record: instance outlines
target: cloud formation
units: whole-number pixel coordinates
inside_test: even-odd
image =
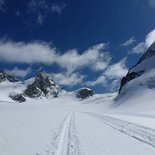
[[[53,75],[56,82],[61,85],[65,86],[69,86],[71,87],[75,85],[80,84],[95,87],[93,86],[100,85],[106,87],[110,79],[111,81],[110,85],[116,84],[119,79],[127,73],[127,68],[125,64],[126,63],[126,59],[121,60],[121,61],[111,65],[111,60],[112,58],[110,54],[107,50],[107,44],[104,43],[100,43],[89,48],[84,51],[79,53],[79,51],[75,49],[67,51],[61,55],[59,51],[49,43],[38,41],[33,42],[29,43],[8,41],[0,40],[0,62],[10,63],[25,64],[37,64],[50,65],[56,64],[63,69],[62,72]],[[99,71],[103,73],[96,79],[97,80],[85,82],[85,76],[80,73],[82,69],[86,69],[86,68],[94,72],[98,72]],[[17,68],[12,69],[14,70],[5,70],[9,73],[23,77],[29,73],[29,69],[25,71]]]
[[[146,50],[146,49],[152,45],[155,41],[155,29],[153,30],[147,34],[146,38],[145,36],[145,41],[143,42],[138,43],[138,45],[137,45],[133,48],[132,53],[137,54],[143,54]]]
[[[8,75],[12,75],[23,78],[27,76],[31,71],[31,68],[30,67],[26,69],[19,69],[18,67],[14,67],[14,68],[10,70],[6,69],[5,68],[4,72],[10,74]]]
[[[4,11],[4,8],[5,0],[0,0],[0,11]]]
[[[51,7],[51,11],[54,13],[61,14],[64,9],[65,9],[66,5],[67,4],[62,3],[64,4],[53,4]]]
[[[60,85],[71,87],[76,86],[74,85],[82,84],[84,80],[85,76],[80,74],[81,73],[77,73],[67,74],[63,72],[62,73],[52,74],[55,81],[56,82]]]
[[[63,3],[53,3],[49,1],[45,0],[30,0],[27,7],[27,13],[30,17],[29,21],[31,19],[40,25],[43,25],[45,19],[48,15],[53,13],[60,14],[61,14],[64,9],[65,9],[66,5]]]
[[[106,52],[106,44],[102,43],[93,46],[82,52],[82,54],[79,54],[78,50],[73,49],[73,50],[66,51],[64,54],[60,54],[56,48],[54,47],[49,43],[37,41],[29,43],[19,42],[7,41],[1,40],[0,43],[0,61],[3,62],[9,63],[30,64],[38,64],[51,65],[55,64],[59,65],[62,69],[64,69],[69,73],[67,74],[72,73],[79,69],[88,68],[94,71],[99,71],[103,70],[107,67],[110,62],[111,58],[109,52]]]
[[[50,45],[50,44],[43,42],[37,42],[27,43],[21,42],[5,41],[1,40],[0,43],[0,61],[6,62],[9,63],[33,64],[34,63],[50,64],[54,63],[57,55],[55,54],[56,52],[55,48],[51,48]]]
[[[120,61],[114,64],[113,64],[106,69],[108,70],[105,70],[104,74],[107,78],[111,79],[120,78],[126,75],[128,71],[128,68],[126,66],[126,58],[125,58]]]
[[[93,87],[98,85],[105,86],[107,85],[107,80],[105,76],[103,75],[99,76],[98,76],[96,80],[92,81],[90,81],[86,82],[87,87],[88,86],[92,86]]]
[[[147,47],[151,46],[151,43],[152,45],[155,41],[155,29],[151,31],[146,37],[145,43]]]
[[[110,52],[106,52],[106,44],[102,43],[95,45],[82,52],[82,54],[79,54],[77,50],[74,49],[67,52],[59,57],[59,59],[57,59],[58,63],[62,68],[67,69],[68,72],[72,72],[78,69],[85,68],[83,67],[87,67],[95,71],[97,71],[104,70],[108,65],[110,63],[111,57],[109,53]],[[69,58],[71,59],[68,59]]]
[[[136,40],[133,35],[132,37],[128,39],[128,40],[123,43],[122,42],[122,46],[126,47],[131,45],[136,42]]]
[[[132,50],[132,53],[139,54],[143,54],[145,52],[146,48],[146,44],[144,42],[140,42],[139,44],[135,46]]]
[[[110,91],[118,89],[118,88],[120,84],[120,79],[127,74],[128,70],[128,68],[126,66],[126,58],[125,58],[120,61],[116,63],[112,64],[106,68],[106,70],[99,76],[98,76],[96,80],[92,81],[90,81],[86,82],[87,87],[88,86],[92,86],[93,87],[97,85],[101,85],[106,88],[106,89]]]
[[[148,0],[149,4],[152,8],[155,8],[155,0]]]

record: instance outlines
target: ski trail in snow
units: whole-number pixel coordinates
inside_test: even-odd
[[[80,155],[82,154],[80,150],[80,141],[78,140],[78,136],[77,136],[78,134],[76,129],[75,120],[75,114],[72,114],[72,118],[71,118],[69,131],[68,135],[69,137],[68,146],[67,155]]]
[[[73,114],[72,113],[70,114],[69,115],[66,120],[62,130],[61,135],[58,146],[57,150],[56,155],[67,155],[68,149],[69,134],[70,125],[71,119]]]
[[[73,113],[70,113],[65,122],[62,130],[58,146],[56,153],[56,155],[79,155],[81,154],[80,151],[79,143],[76,132],[75,123],[75,117]]]
[[[109,116],[105,116],[100,114],[88,113],[84,113],[87,114],[88,114],[94,117],[100,121],[101,121],[105,124],[123,133],[136,139],[140,141],[148,144],[154,147],[155,147],[155,130],[150,128],[145,127],[134,123],[128,122],[114,118]]]
[[[78,139],[77,134],[75,123],[75,115],[73,113],[69,113],[65,118],[61,124],[57,132],[58,133],[54,133],[52,140],[49,146],[47,146],[48,148],[47,152],[46,150],[46,155],[81,155],[80,148],[80,143]],[[41,154],[37,154],[35,155],[39,155]]]

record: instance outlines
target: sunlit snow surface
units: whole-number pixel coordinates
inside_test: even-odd
[[[96,95],[83,101],[79,101],[71,94],[63,93],[58,99],[41,99],[28,101],[24,103],[18,103],[12,102],[6,97],[1,96],[0,109],[0,155],[117,155],[155,155],[155,115],[153,112],[155,107],[153,102],[147,103],[121,103],[116,105],[113,100],[116,97],[117,93]],[[149,104],[149,108],[147,108],[147,104]]]

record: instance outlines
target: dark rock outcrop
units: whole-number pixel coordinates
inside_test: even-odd
[[[13,100],[18,102],[21,103],[26,101],[25,97],[21,94],[16,94],[8,96]]]
[[[140,76],[145,72],[143,71],[139,71],[141,72],[130,72],[132,73],[128,72],[128,74],[126,76],[121,79],[121,85],[120,83],[119,94],[121,91],[123,86],[130,81]]]
[[[29,97],[32,98],[46,97],[50,96],[57,97],[60,91],[60,89],[46,72],[42,71],[38,73],[33,83],[27,86],[27,88],[24,92],[24,95]]]
[[[96,93],[94,91],[88,88],[82,88],[78,90],[77,89],[76,96],[77,98],[81,99],[85,99],[89,97],[94,95]]]
[[[134,71],[137,66],[139,65],[145,60],[153,56],[155,56],[155,41],[147,50],[139,60],[138,63],[131,68],[130,67],[129,71],[126,76],[121,79],[120,89],[119,90],[119,94],[120,94],[122,89],[124,85],[128,83],[130,81],[144,74],[145,70],[138,71]]]

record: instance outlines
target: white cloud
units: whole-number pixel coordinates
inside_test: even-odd
[[[64,4],[53,4],[51,8],[51,9],[53,13],[61,14],[64,9],[65,9],[66,5]]]
[[[86,82],[87,87],[88,86],[93,86],[91,87],[98,85],[105,86],[107,84],[107,80],[105,76],[103,75],[99,76],[95,81],[90,81]]]
[[[78,73],[67,74],[65,73],[58,73],[56,74],[52,74],[55,81],[56,82],[61,85],[71,87],[78,84],[82,84],[85,77],[85,76]]]
[[[111,86],[107,89],[110,91],[115,92],[113,91],[118,91],[118,90],[120,86],[120,79],[114,79],[114,81],[113,79],[109,85]]]
[[[9,74],[9,75],[13,75],[19,77],[25,77],[31,72],[31,68],[24,69],[20,69],[17,67],[16,67],[11,70],[6,69],[3,71]]]
[[[147,36],[145,38],[145,42],[141,42],[133,48],[132,53],[139,54],[144,53],[148,47],[150,47],[155,41],[155,29],[153,30],[147,34]]]
[[[27,11],[28,14],[30,18],[28,19],[29,23],[31,20],[34,22],[34,21],[40,25],[43,25],[45,18],[52,13],[54,13],[61,14],[64,9],[65,9],[66,5],[63,3],[53,3],[47,0],[30,0],[28,4]],[[35,23],[33,23],[31,23],[33,24]]]
[[[105,52],[106,44],[102,43],[101,43],[99,44],[98,44],[89,48],[89,49],[83,52],[82,53],[84,54],[79,54],[77,50],[71,50],[67,52],[63,55],[60,58],[59,56],[58,62],[61,67],[67,69],[68,72],[73,72],[75,70],[82,68],[87,67],[96,71],[100,70],[104,70],[108,65],[111,59],[111,57],[109,53],[107,52]]]
[[[5,0],[0,0],[0,11],[4,11],[4,8]]]
[[[136,42],[136,38],[135,40],[134,36],[133,36],[130,38],[121,45],[125,47],[126,47],[131,45]]]
[[[28,64],[37,63],[50,64],[54,63],[55,60],[57,55],[55,54],[56,52],[55,48],[51,48],[50,45],[50,44],[43,42],[38,42],[26,43],[22,42],[4,41],[0,41],[0,61],[2,61],[10,63],[24,63]]]
[[[93,87],[97,85],[101,85],[106,88],[106,90],[110,91],[114,91],[118,89],[120,84],[120,79],[127,74],[128,70],[128,68],[126,66],[126,58],[125,58],[120,61],[116,63],[111,65],[99,76],[98,77],[95,81],[90,81],[86,82],[87,87],[88,86],[92,86]]]
[[[86,67],[94,71],[99,71],[103,70],[109,65],[111,58],[110,54],[104,50],[106,50],[106,44],[102,43],[93,46],[82,52],[80,55],[76,49],[67,51],[62,55],[59,53],[57,49],[51,46],[51,44],[45,42],[41,42],[37,41],[29,43],[20,42],[6,41],[1,40],[0,43],[0,61],[3,62],[11,63],[28,64],[33,64],[38,63],[48,65],[52,65],[55,63],[59,65],[63,69],[67,70],[68,74],[71,73],[75,72],[76,70],[86,68]]]
[[[155,8],[155,0],[148,0],[149,4],[152,8]]]
[[[145,42],[147,47],[151,46],[151,43],[152,45],[155,41],[155,29],[151,31],[146,37],[146,41]]]
[[[108,67],[106,71],[104,73],[105,76],[110,79],[119,78],[120,78],[126,75],[128,71],[128,69],[125,64],[126,64],[126,58],[122,59],[124,60],[119,61],[119,62],[112,65]]]
[[[132,53],[139,54],[144,53],[146,49],[146,44],[143,42],[139,43],[136,47],[133,48]]]

